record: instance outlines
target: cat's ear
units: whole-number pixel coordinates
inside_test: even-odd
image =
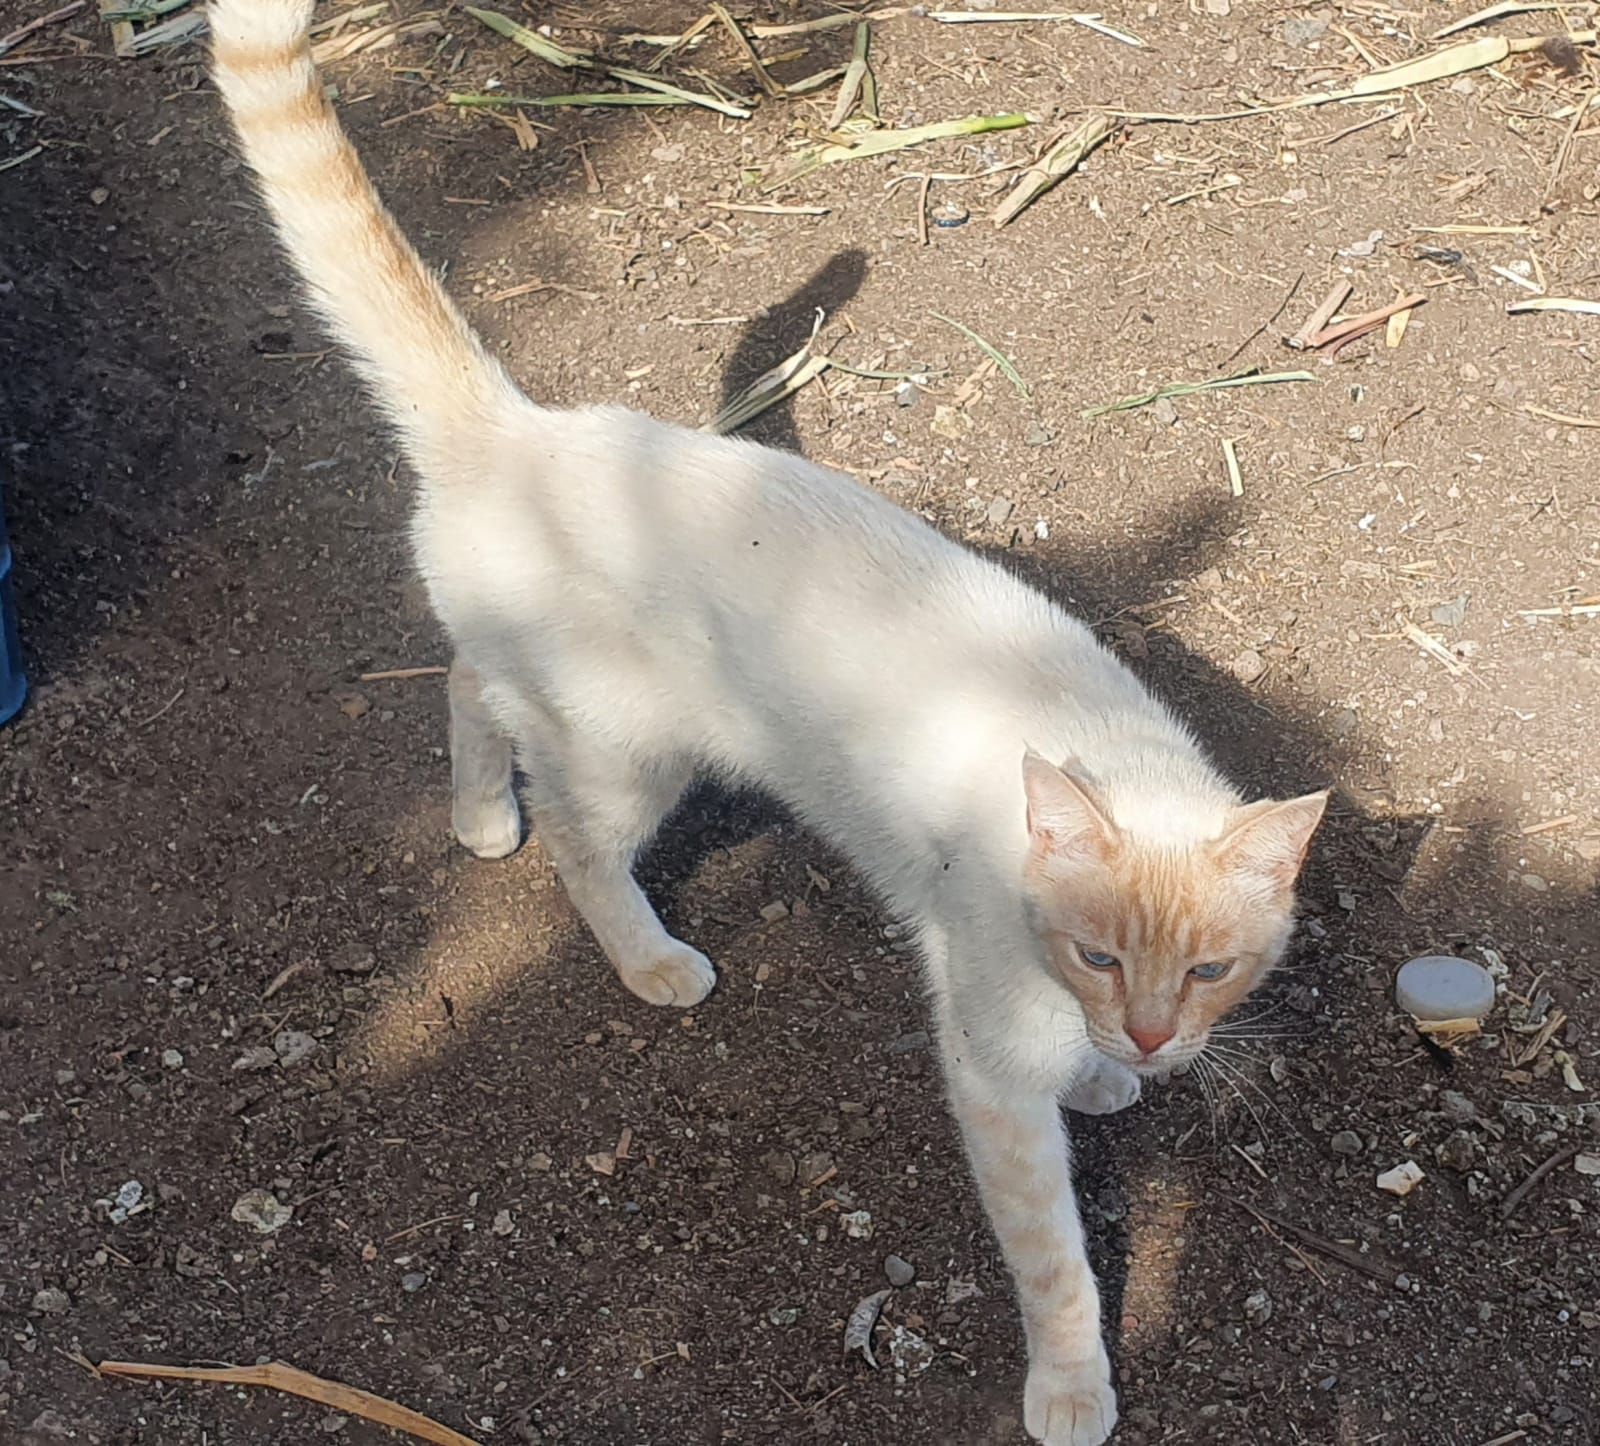
[[[1236,809],[1223,835],[1213,847],[1221,864],[1230,871],[1257,877],[1278,889],[1291,888],[1300,870],[1312,836],[1324,814],[1330,792],[1325,790],[1286,801],[1266,800]]]
[[[1029,748],[1025,753],[1022,768],[1027,810],[1027,824],[1033,846],[1041,853],[1059,858],[1107,860],[1114,851],[1118,840],[1117,830],[1087,786]]]

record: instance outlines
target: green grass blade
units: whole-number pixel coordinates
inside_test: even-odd
[[[1031,395],[1031,390],[1012,361],[984,338],[962,323],[942,313],[931,311],[930,315],[955,329],[980,349],[1002,372],[1024,400]]]
[[[1115,412],[1137,409],[1165,398],[1173,398],[1229,388],[1295,382],[1313,382],[1315,378],[1312,373],[1304,371],[1273,373],[1262,373],[1253,368],[1228,377],[1193,383],[1174,383],[1148,392],[1082,410],[1079,417],[1086,420]]]
[[[588,57],[567,50],[533,30],[499,13],[467,5],[465,11],[483,24],[537,56],[560,68],[569,69],[586,67],[589,63]]]

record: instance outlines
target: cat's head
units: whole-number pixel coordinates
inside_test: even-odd
[[[1279,960],[1292,930],[1295,879],[1328,800],[1325,792],[1281,802],[1267,801],[1218,811],[1196,831],[1178,819],[1159,841],[1117,826],[1092,784],[1030,752],[1023,762],[1029,844],[1024,883],[1032,920],[1053,971],[1082,1005],[1091,1041],[1100,1051],[1137,1069],[1157,1072],[1194,1057],[1204,1048],[1210,1028],[1242,1000]]]

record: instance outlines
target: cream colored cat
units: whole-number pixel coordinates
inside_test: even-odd
[[[1025,1427],[1048,1446],[1095,1446],[1112,1431],[1117,1411],[1074,1195],[1059,1104],[1102,1113],[1137,1099],[1140,1073],[1169,1069],[1202,1049],[1209,1029],[1278,960],[1291,928],[1293,883],[1326,798],[1243,805],[1184,729],[1082,626],[1042,596],[849,479],[791,455],[669,426],[621,409],[551,411],[529,402],[485,351],[383,209],[324,96],[305,41],[312,0],[223,0],[212,5],[216,77],[291,256],[397,427],[422,483],[412,531],[416,559],[457,652],[450,685],[455,828],[465,845],[490,858],[515,849],[522,831],[512,775],[514,753],[533,827],[625,986],[653,1004],[698,1005],[716,979],[705,956],[667,933],[630,874],[633,859],[698,771],[768,788],[851,860],[920,939],[953,1104],[984,1202],[1017,1284],[1028,1341]]]

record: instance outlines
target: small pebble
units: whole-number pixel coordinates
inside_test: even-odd
[[[1477,1156],[1477,1141],[1473,1135],[1464,1130],[1458,1130],[1453,1132],[1439,1148],[1438,1157],[1441,1163],[1459,1173],[1465,1173],[1475,1164]]]
[[[32,1309],[38,1313],[48,1315],[58,1315],[67,1312],[71,1305],[70,1298],[65,1291],[55,1287],[45,1287],[36,1292],[32,1298]]]
[[[1256,1290],[1247,1296],[1244,1302],[1244,1310],[1247,1321],[1254,1326],[1264,1326],[1271,1318],[1273,1311],[1273,1303],[1268,1293],[1264,1290]]]
[[[1247,648],[1240,651],[1229,665],[1229,670],[1240,683],[1249,684],[1259,680],[1267,670],[1267,665],[1260,653],[1253,649]]]
[[[840,1215],[839,1222],[846,1235],[853,1239],[870,1240],[874,1233],[873,1221],[869,1212],[864,1209]]]
[[[317,1050],[317,1043],[309,1033],[296,1030],[282,1030],[274,1038],[273,1044],[275,1052],[282,1066],[288,1068],[303,1061]]]
[[[962,226],[968,221],[970,214],[965,208],[950,202],[943,202],[933,207],[930,212],[930,218],[935,226],[948,229]]]
[[[1364,1144],[1359,1134],[1349,1129],[1335,1134],[1330,1142],[1330,1147],[1335,1154],[1348,1157],[1358,1156],[1363,1152]]]
[[[1376,1188],[1400,1197],[1407,1195],[1425,1178],[1423,1171],[1414,1161],[1407,1160],[1376,1177]]]
[[[1156,421],[1166,426],[1173,426],[1179,421],[1178,409],[1170,397],[1162,396],[1157,399],[1152,406],[1152,414]]]
[[[282,1203],[269,1190],[253,1189],[240,1196],[230,1211],[231,1218],[237,1222],[251,1225],[258,1233],[271,1234],[282,1228],[293,1217],[293,1207]]]
[[[915,1277],[914,1267],[898,1254],[891,1254],[885,1260],[884,1265],[885,1275],[891,1285],[898,1288],[910,1285]]]
[[[509,1210],[501,1210],[494,1216],[491,1227],[492,1233],[497,1236],[507,1236],[513,1233],[515,1227]]]
[[[1011,516],[1014,505],[1010,500],[1002,497],[994,499],[988,506],[986,515],[989,523],[993,525],[1003,525]]]
[[[422,1290],[427,1283],[427,1275],[420,1272],[412,1272],[404,1275],[401,1281],[402,1289],[407,1293],[416,1293]]]
[[[1477,1116],[1476,1108],[1472,1101],[1460,1092],[1452,1090],[1445,1090],[1440,1093],[1439,1100],[1441,1112],[1453,1123],[1464,1124],[1474,1120]]]
[[[1495,998],[1494,980],[1487,970],[1473,962],[1451,956],[1425,956],[1408,961],[1398,972],[1395,988],[1397,1002],[1402,1009],[1423,1021],[1467,1018],[1481,1019],[1491,1011]]]
[[[169,1070],[180,1070],[184,1064],[184,1057],[181,1052],[175,1049],[169,1048],[162,1052],[161,1060],[163,1067]]]

